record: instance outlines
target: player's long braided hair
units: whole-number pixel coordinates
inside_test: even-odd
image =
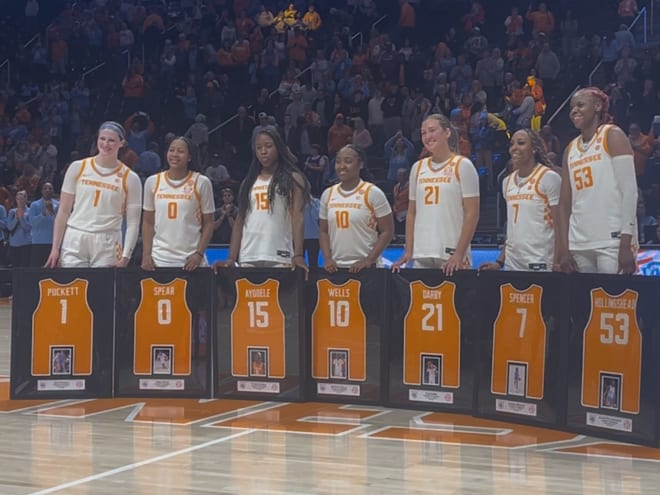
[[[544,142],[540,136],[537,132],[531,129],[527,128],[523,128],[515,132],[525,132],[529,136],[534,154],[534,158],[536,162],[551,168],[553,168],[554,165],[550,159],[548,158]]]
[[[294,172],[304,177],[297,165],[297,159],[287,146],[274,126],[266,126],[257,133],[255,140],[260,135],[267,135],[273,140],[277,153],[278,164],[269,185],[268,194],[269,206],[272,214],[275,201],[276,194],[284,196],[287,208],[291,206],[294,188],[301,188],[304,200],[303,209],[310,196],[309,184],[305,179],[302,186],[294,178]],[[250,192],[262,168],[255,151],[246,177],[240,187],[238,195],[238,205],[240,214],[244,216],[250,209]]]
[[[610,99],[608,95],[600,89],[596,87],[588,87],[580,89],[574,93],[574,97],[580,94],[586,94],[590,96],[601,104],[601,109],[599,115],[600,123],[602,124],[610,122],[611,119],[608,113],[610,103]]]

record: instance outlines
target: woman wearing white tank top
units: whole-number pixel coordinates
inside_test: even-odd
[[[297,160],[285,144],[275,127],[267,126],[259,131],[255,137],[254,156],[247,175],[239,190],[238,197],[239,211],[232,230],[228,260],[221,262],[215,262],[214,268],[235,266],[237,262],[242,266],[257,267],[299,267],[308,270],[303,253],[304,231],[304,206],[310,195],[308,182],[296,165]]]
[[[564,272],[613,273],[633,274],[636,270],[636,222],[637,190],[632,149],[628,137],[619,127],[605,124],[610,99],[599,88],[584,88],[575,93],[571,101],[570,118],[576,128],[580,130],[580,135],[570,143],[564,154],[560,203],[560,224],[558,244],[560,266]]]
[[[556,261],[556,231],[558,227],[559,199],[561,184],[560,176],[551,169],[551,163],[545,154],[545,147],[539,135],[530,129],[521,129],[512,135],[509,150],[514,171],[504,180],[502,189],[507,205],[507,236],[505,246],[496,261],[482,264],[478,270],[498,270],[503,268],[516,271],[549,271],[558,268]]]
[[[404,256],[393,265],[393,270],[397,271],[412,261],[415,267],[441,269],[449,276],[459,269],[471,268],[470,246],[479,218],[479,178],[475,167],[469,159],[455,153],[458,143],[458,135],[448,119],[443,114],[431,114],[422,123],[422,141],[431,156],[418,161],[413,165],[409,182],[410,189],[408,210],[406,220],[406,235]]]

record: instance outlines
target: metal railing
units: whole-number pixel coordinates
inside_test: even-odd
[[[628,27],[626,31],[630,31],[633,29],[640,18],[644,18],[643,31],[643,38],[645,44],[648,40],[648,31],[647,26],[648,19],[647,12],[647,8],[643,7]],[[546,123],[550,124],[568,103],[575,93],[580,87],[578,84],[574,89],[562,102],[557,109],[547,121]],[[593,86],[593,77],[602,65],[603,62],[602,57],[593,68],[588,77],[588,86]]]
[[[11,65],[9,57],[0,64],[0,70],[2,70],[6,65],[7,67],[7,87],[11,86]]]
[[[388,17],[388,15],[386,14],[382,16],[372,24],[372,30],[374,30],[377,25]]]
[[[639,20],[642,16],[644,20],[643,29],[643,41],[646,45],[648,39],[647,36],[647,20],[648,22],[647,13],[647,8],[643,7],[639,12],[635,18],[628,27],[626,31],[631,31]],[[593,77],[598,70],[602,65],[603,62],[602,57],[590,73],[588,78],[589,86],[593,85],[592,83]]]

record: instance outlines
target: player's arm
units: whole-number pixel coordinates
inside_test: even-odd
[[[369,195],[369,199],[373,205],[376,217],[378,233],[377,239],[371,251],[368,255],[365,261],[364,267],[373,266],[378,260],[385,249],[393,239],[394,235],[394,221],[392,211],[386,196],[380,189],[372,188]],[[358,272],[362,267],[356,266],[354,270],[352,266],[351,272]]]
[[[67,224],[69,218],[73,209],[77,179],[81,171],[82,165],[82,161],[76,161],[69,166],[65,174],[60,195],[60,199],[58,211],[54,221],[53,232],[53,239],[51,252],[46,262],[45,266],[49,268],[56,268],[59,260],[60,250]]]
[[[404,254],[393,266],[393,271],[397,271],[403,266],[404,268],[406,264],[412,260],[415,235],[416,203],[416,195],[418,170],[421,162],[417,161],[412,167],[409,178],[409,195],[408,208],[406,216],[405,233]]]
[[[308,271],[303,252],[304,234],[304,230],[305,186],[306,179],[299,173],[293,173],[294,186],[292,191],[291,206],[290,210],[292,225],[292,235],[294,251],[291,261],[293,269],[298,266]]]
[[[205,253],[214,231],[214,224],[213,217],[215,210],[215,206],[211,181],[206,176],[200,176],[198,184],[201,201],[201,234],[198,242],[196,251],[187,259],[183,269],[188,270],[192,270],[201,264],[205,257]]]
[[[550,171],[543,175],[539,184],[539,190],[545,195],[547,199],[554,232],[554,253],[552,271],[559,270],[559,262],[558,257],[559,249],[558,245],[560,216],[559,207],[559,203],[561,194],[562,180],[558,173]]]
[[[620,230],[619,267],[619,273],[629,274],[636,273],[636,261],[632,246],[632,240],[635,233],[638,192],[634,167],[633,152],[628,138],[619,127],[614,127],[609,130],[606,137],[609,152],[612,157],[614,176],[621,195],[621,202],[622,222]]]
[[[558,210],[557,226],[555,229],[556,237],[555,241],[556,249],[555,257],[559,264],[560,269],[565,272],[570,273],[576,272],[578,269],[574,259],[570,253],[568,235],[572,201],[572,190],[571,190],[568,161],[569,146],[565,149],[562,163],[560,196]]]
[[[141,267],[145,270],[154,270],[155,266],[152,259],[153,240],[155,232],[155,209],[153,189],[155,180],[157,176],[153,175],[146,180],[144,188],[144,199],[142,219],[142,256]]]
[[[123,246],[122,257],[116,266],[119,267],[126,267],[131,257],[134,248],[137,242],[142,210],[142,186],[139,177],[134,172],[130,172],[126,184],[127,189],[125,219],[126,217],[126,231]]]

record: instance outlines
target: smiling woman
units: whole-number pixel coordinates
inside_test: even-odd
[[[53,241],[51,252],[46,262],[47,267],[126,267],[138,237],[141,206],[141,185],[138,176],[117,159],[119,150],[125,143],[125,132],[122,125],[108,120],[99,127],[97,142],[98,152],[96,156],[73,162],[67,170],[61,190],[60,205],[54,224]],[[121,229],[124,218],[126,219],[126,234],[122,244]]]

